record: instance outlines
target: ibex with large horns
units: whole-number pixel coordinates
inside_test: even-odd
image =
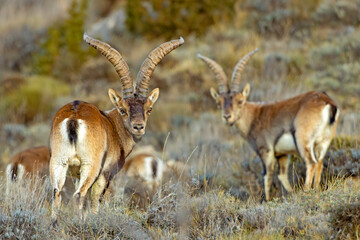
[[[324,92],[313,91],[302,94],[289,99],[271,103],[261,103],[247,102],[247,98],[250,92],[250,85],[247,83],[241,92],[240,83],[241,73],[244,69],[245,65],[252,55],[256,53],[257,48],[243,57],[235,66],[231,80],[230,87],[228,87],[226,76],[222,68],[214,61],[198,54],[198,57],[204,61],[214,73],[219,86],[219,94],[212,88],[210,89],[211,95],[216,101],[219,107],[222,108],[222,118],[225,124],[232,126],[234,123],[241,135],[247,141],[262,160],[264,167],[264,180],[265,196],[266,200],[270,200],[270,190],[272,183],[272,176],[277,160],[280,171],[278,177],[284,187],[289,192],[293,191],[288,179],[288,162],[287,155],[297,153],[305,161],[307,170],[305,184],[305,190],[311,188],[313,181],[316,189],[320,182],[323,164],[323,160],[331,141],[335,134],[340,112],[335,102]]]
[[[127,156],[132,150],[135,144],[145,133],[146,122],[159,95],[158,87],[148,94],[149,80],[156,66],[168,53],[185,43],[182,38],[164,43],[150,53],[143,63],[137,76],[135,92],[130,75],[129,68],[119,52],[104,42],[91,38],[85,32],[84,40],[105,56],[113,65],[120,78],[123,91],[122,98],[112,89],[108,90],[109,97],[115,108],[105,112],[88,103],[80,101],[75,101],[64,106],[57,112],[54,118],[50,138],[51,157],[50,162],[50,174],[53,187],[53,202],[52,217],[55,221],[57,211],[61,202],[60,194],[69,169],[71,175],[78,177],[79,181],[74,197],[80,211],[83,209],[87,192],[91,187],[91,211],[97,213],[100,199],[113,177],[122,167]]]

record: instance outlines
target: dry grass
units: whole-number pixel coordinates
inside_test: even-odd
[[[50,226],[49,182],[37,182],[30,192],[29,184],[21,184],[16,186],[9,196],[1,195],[0,214],[0,235],[1,239],[28,238],[42,239],[48,236],[65,239],[104,239],[108,238],[117,239],[129,238],[134,239],[176,239],[186,237],[194,239],[211,238],[234,239],[240,236],[246,239],[261,239],[265,236],[272,239],[295,238],[313,238],[322,239],[328,236],[337,236],[347,234],[354,237],[358,236],[358,193],[360,189],[359,179],[335,179],[328,183],[327,190],[318,192],[314,191],[305,192],[299,191],[285,199],[275,199],[270,202],[260,205],[255,201],[250,200],[245,202],[239,200],[221,190],[215,188],[207,192],[191,196],[187,188],[176,185],[165,185],[160,196],[145,210],[129,209],[120,197],[113,197],[102,205],[98,215],[89,215],[85,222],[79,219],[71,203],[63,206],[59,218],[59,226],[55,229]],[[4,191],[5,183],[1,178],[0,190]]]
[[[203,189],[194,189],[193,183],[165,184],[156,195],[153,202],[143,210],[129,207],[128,203],[117,190],[102,206],[98,215],[89,215],[86,222],[80,221],[71,203],[62,207],[58,229],[50,228],[50,197],[49,182],[40,183],[30,192],[28,184],[19,185],[9,196],[0,195],[0,239],[26,238],[43,239],[50,237],[58,239],[208,239],[286,239],[290,238],[307,239],[345,238],[354,239],[359,238],[358,209],[360,186],[360,178],[347,178],[338,176],[359,176],[360,106],[358,92],[359,50],[358,38],[360,30],[358,24],[350,27],[339,22],[330,28],[320,24],[309,27],[304,35],[290,34],[292,26],[283,25],[285,33],[281,36],[262,35],[252,29],[244,27],[250,12],[237,4],[237,23],[212,26],[204,37],[186,36],[184,45],[167,56],[155,70],[149,88],[160,87],[160,97],[150,118],[147,132],[139,146],[151,145],[160,152],[164,160],[176,159],[187,164],[193,177],[212,176],[212,184]],[[322,182],[322,191],[300,191],[304,173],[304,161],[292,157],[289,173],[291,183],[295,185],[295,194],[284,195],[276,176],[274,183],[273,201],[259,204],[263,188],[260,161],[234,128],[228,127],[222,124],[219,111],[209,93],[210,87],[216,87],[214,76],[196,56],[198,52],[219,61],[229,78],[237,61],[247,52],[257,46],[260,50],[249,62],[242,76],[243,85],[248,81],[251,85],[250,101],[277,101],[312,89],[325,90],[336,100],[341,110],[341,116],[335,139],[327,156]],[[24,120],[25,105],[20,106],[16,116],[10,105],[2,113],[0,127],[0,192],[4,192],[5,182],[2,176],[7,162],[14,153],[32,146],[47,145],[52,115],[64,104],[77,98],[94,104],[104,111],[112,107],[106,92],[109,87],[121,92],[120,83],[111,65],[99,54],[94,59],[90,59],[79,72],[69,73],[79,80],[71,84],[71,92],[50,101],[48,97],[43,100],[51,102],[52,107],[43,114],[36,114],[28,124],[13,124]],[[70,1],[18,0],[0,0],[0,40],[8,34],[23,39],[23,35],[43,30],[64,17]],[[164,41],[164,39],[147,40],[127,34],[114,36],[109,43],[121,52],[135,77],[141,63],[150,51]],[[330,17],[337,2],[330,0],[318,0],[305,5],[292,0],[290,5],[299,9],[300,18],[311,18],[310,10]],[[23,82],[8,81],[0,74],[1,94],[11,91],[15,94]],[[120,189],[123,183],[120,177],[115,185]],[[11,52],[18,58],[22,58],[21,52],[15,51]],[[348,6],[352,4],[350,0],[339,2]],[[21,78],[27,79],[26,74],[22,73]],[[17,95],[16,99],[23,99],[22,95]],[[331,3],[330,8],[326,8],[326,3]],[[27,25],[27,32],[21,31]],[[263,1],[253,1],[257,5]]]
[[[13,31],[17,31],[25,26],[29,28],[38,30],[52,25],[56,21],[60,21],[65,15],[71,1],[69,0],[62,0],[53,2],[44,0],[1,0],[0,3],[0,35],[7,34]]]

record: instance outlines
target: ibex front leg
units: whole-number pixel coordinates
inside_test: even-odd
[[[283,186],[286,190],[288,192],[292,192],[293,190],[288,178],[288,171],[289,161],[288,156],[285,155],[278,158],[279,170],[280,170],[279,173],[278,177]]]
[[[260,151],[261,159],[263,160],[266,172],[265,171],[264,180],[264,185],[265,197],[266,201],[268,201],[272,198],[270,196],[272,181],[274,169],[276,163],[276,159],[272,150],[266,149],[261,149]]]
[[[99,209],[100,199],[101,201],[102,196],[104,193],[105,189],[108,184],[108,183],[104,175],[100,175],[97,179],[93,185],[91,189],[91,212],[93,213],[97,213]]]

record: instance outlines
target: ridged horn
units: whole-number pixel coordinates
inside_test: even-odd
[[[180,46],[184,43],[184,40],[181,36],[180,39],[176,40],[172,40],[164,43],[159,46],[149,53],[148,57],[145,59],[141,66],[136,79],[136,92],[139,96],[143,97],[147,97],[150,79],[151,76],[155,68],[160,61],[168,54],[173,50]]]
[[[90,37],[85,32],[83,36],[84,41],[85,41],[90,45],[96,49],[110,61],[114,67],[117,73],[120,78],[121,84],[122,84],[123,98],[127,98],[133,96],[134,91],[133,88],[133,82],[130,76],[130,73],[129,68],[127,64],[119,52],[106,43]]]
[[[210,68],[215,75],[219,88],[219,92],[220,94],[225,93],[228,91],[227,78],[223,69],[218,63],[211,59],[207,57],[203,56],[199,53],[198,53],[197,57],[204,61]]]
[[[241,72],[243,71],[246,64],[252,55],[254,55],[258,50],[258,48],[255,49],[247,54],[241,59],[239,61],[235,67],[232,76],[231,81],[231,85],[230,87],[232,92],[239,92],[241,91],[240,84],[241,76]]]

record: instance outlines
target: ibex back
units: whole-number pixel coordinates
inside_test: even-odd
[[[6,192],[9,193],[11,187],[11,183],[16,181],[21,182],[24,178],[29,177],[31,178],[35,177],[39,177],[41,179],[48,175],[49,171],[49,165],[50,153],[48,147],[42,146],[44,147],[36,147],[25,150],[20,152],[16,154],[12,157],[10,162],[8,165],[6,170],[7,180]]]
[[[277,160],[280,168],[279,179],[286,190],[291,193],[292,188],[288,180],[287,172],[288,170],[288,163],[287,154],[298,153],[305,162],[307,170],[305,184],[305,189],[309,189],[315,177],[314,186],[318,188],[322,171],[324,157],[332,139],[335,134],[340,112],[336,104],[326,93],[314,91],[299,95],[292,98],[277,102],[271,103],[255,103],[247,102],[247,98],[250,92],[250,85],[246,84],[242,91],[240,87],[240,75],[243,70],[246,63],[257,50],[249,53],[239,61],[234,70],[229,88],[228,86],[226,76],[222,68],[214,61],[206,57],[198,55],[211,69],[215,74],[219,87],[219,94],[212,87],[210,91],[212,96],[222,110],[222,119],[226,124],[231,126],[235,124],[243,138],[245,138],[255,152],[259,155],[264,165],[264,184],[266,201],[270,199],[270,189],[272,182],[272,176]]]
[[[83,210],[86,194],[91,187],[91,210],[97,213],[101,197],[115,174],[122,168],[125,159],[136,143],[145,133],[146,123],[159,94],[159,89],[155,89],[148,95],[150,77],[156,66],[164,56],[184,43],[183,39],[168,41],[151,52],[143,63],[136,79],[136,89],[134,90],[128,66],[119,53],[109,45],[94,39],[84,33],[84,40],[99,51],[112,63],[120,78],[123,90],[122,98],[112,89],[108,90],[109,97],[115,108],[105,112],[88,103],[80,101],[75,101],[66,105],[59,110],[54,117],[50,139],[51,154],[50,165],[50,173],[54,196],[52,214],[54,221],[61,201],[60,192],[64,184],[68,170],[74,176],[80,179],[74,195],[79,210]]]

